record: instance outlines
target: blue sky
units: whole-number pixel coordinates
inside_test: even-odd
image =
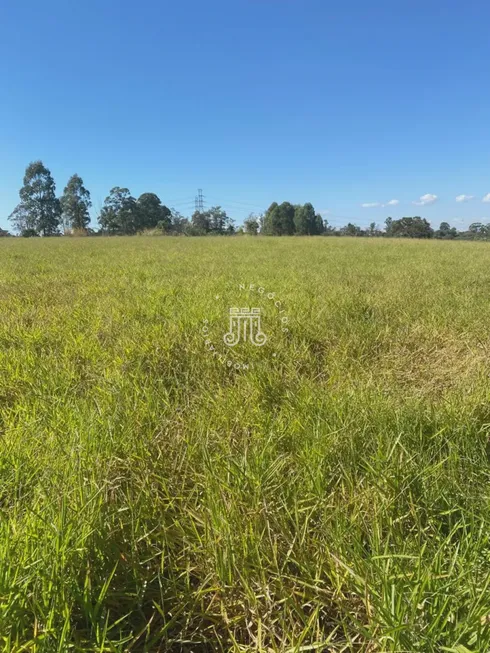
[[[490,5],[489,1],[423,0],[398,1],[366,0],[158,0],[86,0],[76,3],[59,0],[3,0],[0,11],[0,226],[8,227],[7,217],[16,205],[25,167],[31,160],[42,159],[54,175],[59,194],[74,171],[81,175],[92,194],[94,216],[112,186],[127,186],[135,196],[148,191],[157,192],[163,201],[189,215],[197,188],[202,188],[208,204],[222,204],[237,221],[275,201],[310,202],[333,224],[383,222],[387,216],[423,215],[435,225],[446,219],[459,228],[477,219],[490,222],[490,202],[481,201],[490,191]],[[461,194],[474,199],[456,201]]]

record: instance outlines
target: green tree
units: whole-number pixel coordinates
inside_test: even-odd
[[[209,216],[207,212],[200,212],[196,210],[191,217],[191,221],[193,229],[193,233],[196,235],[203,235],[208,233],[211,229]]]
[[[209,224],[209,228],[213,233],[222,234],[226,232],[234,231],[234,229],[229,229],[233,222],[226,213],[220,206],[216,206],[210,208],[206,213],[208,218]]]
[[[397,237],[422,238],[432,238],[434,231],[427,220],[422,218],[419,215],[414,217],[404,217],[398,220],[393,220],[391,224],[390,235]]]
[[[36,161],[29,164],[26,169],[22,187],[19,192],[20,202],[9,217],[17,230],[21,232],[35,232],[39,235],[50,236],[57,234],[61,216],[61,206],[55,192],[56,188],[51,172],[45,167],[41,161]]]
[[[136,201],[127,188],[113,187],[106,198],[99,217],[99,223],[103,231],[113,234],[124,234],[126,235],[135,234],[139,228],[138,213]]]
[[[172,232],[179,234],[185,233],[189,228],[190,224],[188,218],[183,217],[180,213],[173,208],[171,211],[171,223],[169,229]]]
[[[386,236],[391,237],[392,235],[392,231],[393,219],[390,217],[388,217],[385,222],[385,232]]]
[[[316,233],[316,217],[314,209],[311,203],[307,203],[303,205],[299,205],[295,207],[294,218],[295,233],[299,235],[311,235]]]
[[[169,208],[162,204],[160,199],[155,193],[144,193],[138,198],[136,208],[138,216],[137,225],[138,230],[151,229],[158,227],[165,231],[169,231],[171,224],[171,212]]]
[[[192,233],[195,235],[203,235],[208,233],[219,234],[229,234],[234,233],[234,222],[220,206],[215,206],[204,212],[195,211],[191,218],[192,224]]]
[[[272,219],[272,215],[275,210],[278,206],[278,202],[273,202],[262,217],[261,232],[266,235],[272,235],[273,233]]]
[[[326,229],[325,226],[322,216],[320,214],[316,214],[315,219],[314,230],[313,234],[320,235],[324,233]]]
[[[441,239],[454,239],[457,235],[457,229],[451,226],[446,222],[441,222],[439,229],[434,233],[434,237]]]
[[[23,236],[27,234],[32,235],[38,235],[36,227],[35,213],[30,213],[24,205],[21,203],[16,206],[12,213],[10,214],[9,219],[12,223],[15,229]]]
[[[85,230],[90,222],[89,209],[92,205],[89,191],[84,187],[82,178],[75,173],[69,180],[64,190],[63,195],[60,200],[62,211],[62,215],[63,223],[66,228],[80,230]]]
[[[250,215],[244,222],[244,229],[245,233],[253,235],[257,235],[259,231],[259,222],[254,214],[250,214]]]
[[[478,239],[482,239],[486,238],[488,233],[487,226],[481,223],[477,222],[478,223],[473,223],[469,225],[468,231],[473,238]]]
[[[295,208],[290,202],[283,202],[282,204],[275,207],[272,211],[270,217],[272,233],[274,235],[293,235],[295,232],[295,225],[294,220],[295,212]]]
[[[308,233],[308,220],[305,209],[305,205],[301,204],[296,204],[294,208],[294,233],[300,236],[306,236]]]
[[[304,209],[304,205],[294,205],[294,232],[298,235],[308,235],[308,223],[306,213]]]
[[[364,235],[360,227],[351,223],[349,223],[344,227],[343,227],[341,231],[343,235],[348,236],[353,236],[355,237]]]
[[[315,235],[316,231],[316,216],[314,208],[311,203],[308,202],[304,204],[303,209],[306,217],[307,229],[307,233],[310,235]]]

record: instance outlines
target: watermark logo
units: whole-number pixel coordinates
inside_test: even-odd
[[[277,352],[283,338],[289,331],[289,318],[284,304],[274,292],[267,291],[264,287],[253,284],[238,284],[238,293],[246,297],[246,301],[238,301],[231,307],[223,307],[216,311],[214,319],[204,319],[201,332],[206,350],[220,363],[236,370],[247,370],[277,357]],[[216,294],[215,300],[221,303],[224,298]],[[254,348],[261,348],[265,355],[257,353],[261,350]]]
[[[232,348],[238,344],[242,337],[244,343],[248,339],[250,343],[256,346],[262,346],[267,342],[267,337],[261,328],[261,308],[257,307],[251,308],[229,308],[229,330],[223,337],[225,344]]]

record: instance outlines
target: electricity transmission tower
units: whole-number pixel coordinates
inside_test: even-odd
[[[195,208],[196,212],[200,213],[204,213],[204,200],[203,196],[202,189],[198,189],[198,194],[195,198]]]

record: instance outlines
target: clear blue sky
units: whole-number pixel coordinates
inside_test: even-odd
[[[422,215],[437,225],[444,218],[459,227],[479,219],[490,223],[490,203],[481,200],[490,190],[490,9],[489,0],[397,0],[164,0],[86,0],[77,3],[64,0],[3,0],[0,7],[0,226],[8,227],[7,217],[17,203],[24,170],[29,161],[41,158],[53,173],[60,194],[70,175],[79,172],[92,194],[95,214],[112,186],[127,186],[135,196],[147,191],[158,192],[163,202],[189,214],[197,188],[202,188],[209,204],[222,204],[239,223],[251,211],[266,208],[272,201],[311,202],[334,224],[346,223],[345,216],[362,225],[408,215]],[[384,204],[397,199],[398,205],[362,207],[366,202]],[[472,200],[456,202],[459,195],[475,196]],[[427,195],[425,205],[412,204]]]

